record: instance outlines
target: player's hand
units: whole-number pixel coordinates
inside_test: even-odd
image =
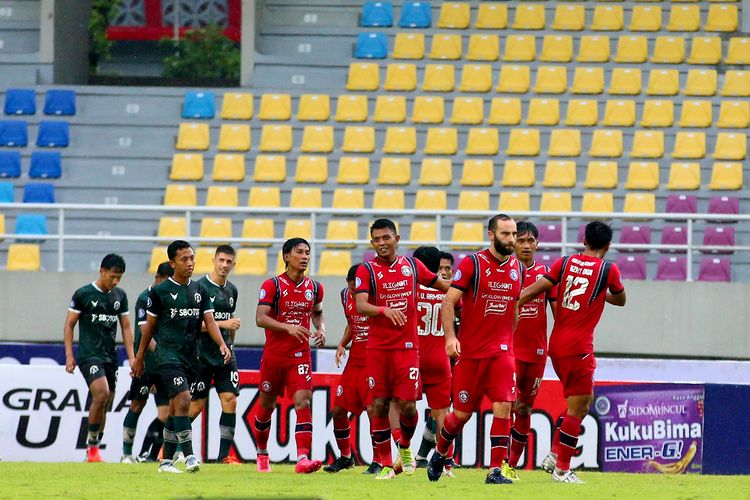
[[[287,325],[287,332],[292,336],[296,338],[301,342],[304,342],[308,341],[311,335],[310,331],[306,328],[300,325]]]
[[[460,356],[461,351],[459,339],[455,338],[452,339],[447,339],[446,341],[445,350],[448,356],[454,358]]]
[[[336,366],[337,368],[341,366],[342,360],[342,359],[346,357],[346,350],[343,346],[339,345],[338,344],[335,356],[335,360]]]
[[[239,318],[231,318],[227,320],[225,320],[226,324],[226,329],[234,331],[238,330],[240,328],[241,322]]]
[[[224,364],[226,364],[231,360],[231,356],[232,352],[226,345],[227,344],[222,344],[219,349],[221,355],[222,355],[224,362]]]
[[[144,368],[144,362],[142,357],[136,356],[135,360],[131,366],[131,377],[139,377],[143,374]]]
[[[76,362],[74,357],[72,356],[66,356],[66,370],[67,372],[72,374],[74,371],[76,367]]]
[[[325,336],[325,331],[323,330],[317,330],[313,335],[312,333],[311,337],[314,341],[313,346],[317,348],[323,347],[325,344],[326,337]]]
[[[407,318],[404,313],[397,309],[385,308],[382,315],[391,320],[394,325],[400,327],[406,325]]]

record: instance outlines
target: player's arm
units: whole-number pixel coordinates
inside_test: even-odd
[[[557,307],[557,300],[555,299],[549,299],[548,302],[549,308],[551,312],[553,319],[556,319]]]
[[[286,333],[296,338],[301,342],[309,340],[310,334],[308,329],[301,325],[294,325],[281,322],[271,317],[272,308],[268,305],[259,303],[256,310],[256,325],[259,327],[264,329]]]
[[[358,313],[371,317],[379,316],[381,315],[387,318],[396,326],[404,326],[406,323],[406,316],[402,311],[383,306],[376,306],[370,303],[369,302],[369,293],[365,292],[358,292],[356,295],[356,308]]]
[[[534,298],[541,293],[543,293],[551,289],[555,285],[545,275],[544,279],[539,279],[531,285],[523,290],[520,296],[519,300],[517,304],[519,308]]]
[[[311,318],[313,326],[315,327],[315,332],[310,336],[315,340],[314,345],[316,347],[323,347],[325,344],[325,332],[326,332],[324,320],[324,315],[322,305],[322,301],[314,305]]]
[[[127,355],[129,362],[132,365],[135,359],[133,346],[134,342],[133,330],[131,324],[130,319],[128,314],[122,314],[119,316],[119,320],[122,332],[123,342]]]
[[[447,291],[441,306],[441,318],[445,339],[445,349],[447,354],[451,357],[456,357],[460,355],[460,343],[457,337],[455,327],[455,316],[456,304],[458,304],[464,292],[458,288],[450,287]]]
[[[351,326],[347,323],[341,340],[337,346],[335,357],[335,362],[337,367],[340,367],[341,361],[346,355],[346,348],[349,344],[352,339],[352,331]]]
[[[151,313],[147,312],[146,322],[141,324],[141,340],[138,351],[135,356],[134,361],[131,366],[131,375],[134,377],[138,377],[142,375],[144,368],[144,359],[145,353],[153,341],[153,332],[158,318]]]
[[[437,275],[436,279],[432,287],[438,290],[443,292],[447,292],[448,291],[450,287],[451,281],[443,278],[442,276],[438,275]]]
[[[77,323],[81,313],[69,310],[66,319],[64,327],[64,341],[66,357],[66,371],[72,374],[76,367],[76,363],[73,351],[74,328]]]
[[[609,290],[607,290],[606,295],[606,302],[616,306],[624,306],[626,303],[626,293],[624,289],[618,293],[613,293]]]
[[[203,320],[208,333],[214,342],[219,346],[219,350],[223,357],[225,365],[231,358],[231,352],[225,343],[218,325],[213,316],[213,310],[208,310],[204,312]]]

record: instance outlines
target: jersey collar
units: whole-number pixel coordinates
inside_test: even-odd
[[[167,279],[176,285],[181,287],[190,285],[191,281],[190,277],[186,285],[183,285],[177,282],[172,278],[174,277],[170,277]]]
[[[209,274],[207,274],[206,277],[207,281],[208,281],[215,286],[219,288],[223,288],[226,287],[227,282],[226,281],[224,285],[220,285],[216,283],[211,279]]]
[[[99,292],[105,294],[107,294],[111,292],[111,289],[109,292],[105,292],[99,288],[96,282],[97,281],[95,281],[91,283],[94,288]]]

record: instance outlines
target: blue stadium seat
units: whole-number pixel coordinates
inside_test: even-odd
[[[14,151],[0,151],[0,178],[16,178],[21,176],[21,157],[20,152]]]
[[[72,116],[76,114],[76,95],[74,91],[70,90],[47,90],[45,97],[44,113],[47,115],[59,115]]]
[[[431,27],[431,7],[429,2],[421,1],[408,1],[403,4],[399,24],[400,28],[427,28]]]
[[[33,151],[31,157],[31,161],[29,173],[29,178],[57,178],[61,177],[61,154],[58,152]]]
[[[186,94],[183,104],[182,113],[182,118],[203,119],[210,119],[214,118],[215,112],[215,97],[213,92],[197,92],[193,91]]]
[[[25,147],[28,143],[28,135],[27,124],[25,121],[11,120],[0,121],[0,146],[13,147]]]
[[[14,203],[13,184],[9,182],[0,182],[0,203]]]
[[[23,203],[55,203],[54,187],[53,184],[47,183],[28,183],[24,185],[23,197],[22,199]]]
[[[369,1],[364,4],[362,16],[359,24],[363,27],[391,27],[393,24],[393,7],[391,2]]]
[[[4,113],[7,115],[34,115],[36,112],[36,104],[35,91],[31,89],[7,89],[4,107]]]
[[[67,147],[69,144],[69,126],[68,122],[62,121],[40,121],[39,126],[36,144],[39,147]]]
[[[45,215],[37,214],[19,214],[16,218],[16,226],[15,233],[21,235],[44,235],[48,234],[47,227],[47,219]],[[32,242],[29,240],[23,240],[26,242]]]
[[[385,33],[360,33],[358,36],[355,48],[354,56],[359,59],[383,59],[387,57],[387,39]]]

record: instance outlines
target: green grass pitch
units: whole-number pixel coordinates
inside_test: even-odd
[[[292,465],[274,465],[272,474],[257,474],[254,464],[236,465],[206,464],[198,474],[158,474],[156,464],[16,463],[0,462],[1,481],[0,498],[163,498],[319,498],[341,500],[347,499],[408,498],[475,498],[502,497],[522,499],[621,499],[692,499],[715,498],[727,499],[750,498],[750,476],[724,476],[623,474],[582,472],[578,475],[587,482],[582,485],[552,483],[550,476],[540,471],[520,471],[521,481],[511,485],[484,485],[486,470],[465,468],[456,470],[456,478],[442,478],[438,483],[429,483],[424,469],[418,469],[414,477],[401,476],[389,481],[377,481],[371,476],[362,476],[363,466],[335,474],[327,474],[322,471],[309,475],[295,475]]]

